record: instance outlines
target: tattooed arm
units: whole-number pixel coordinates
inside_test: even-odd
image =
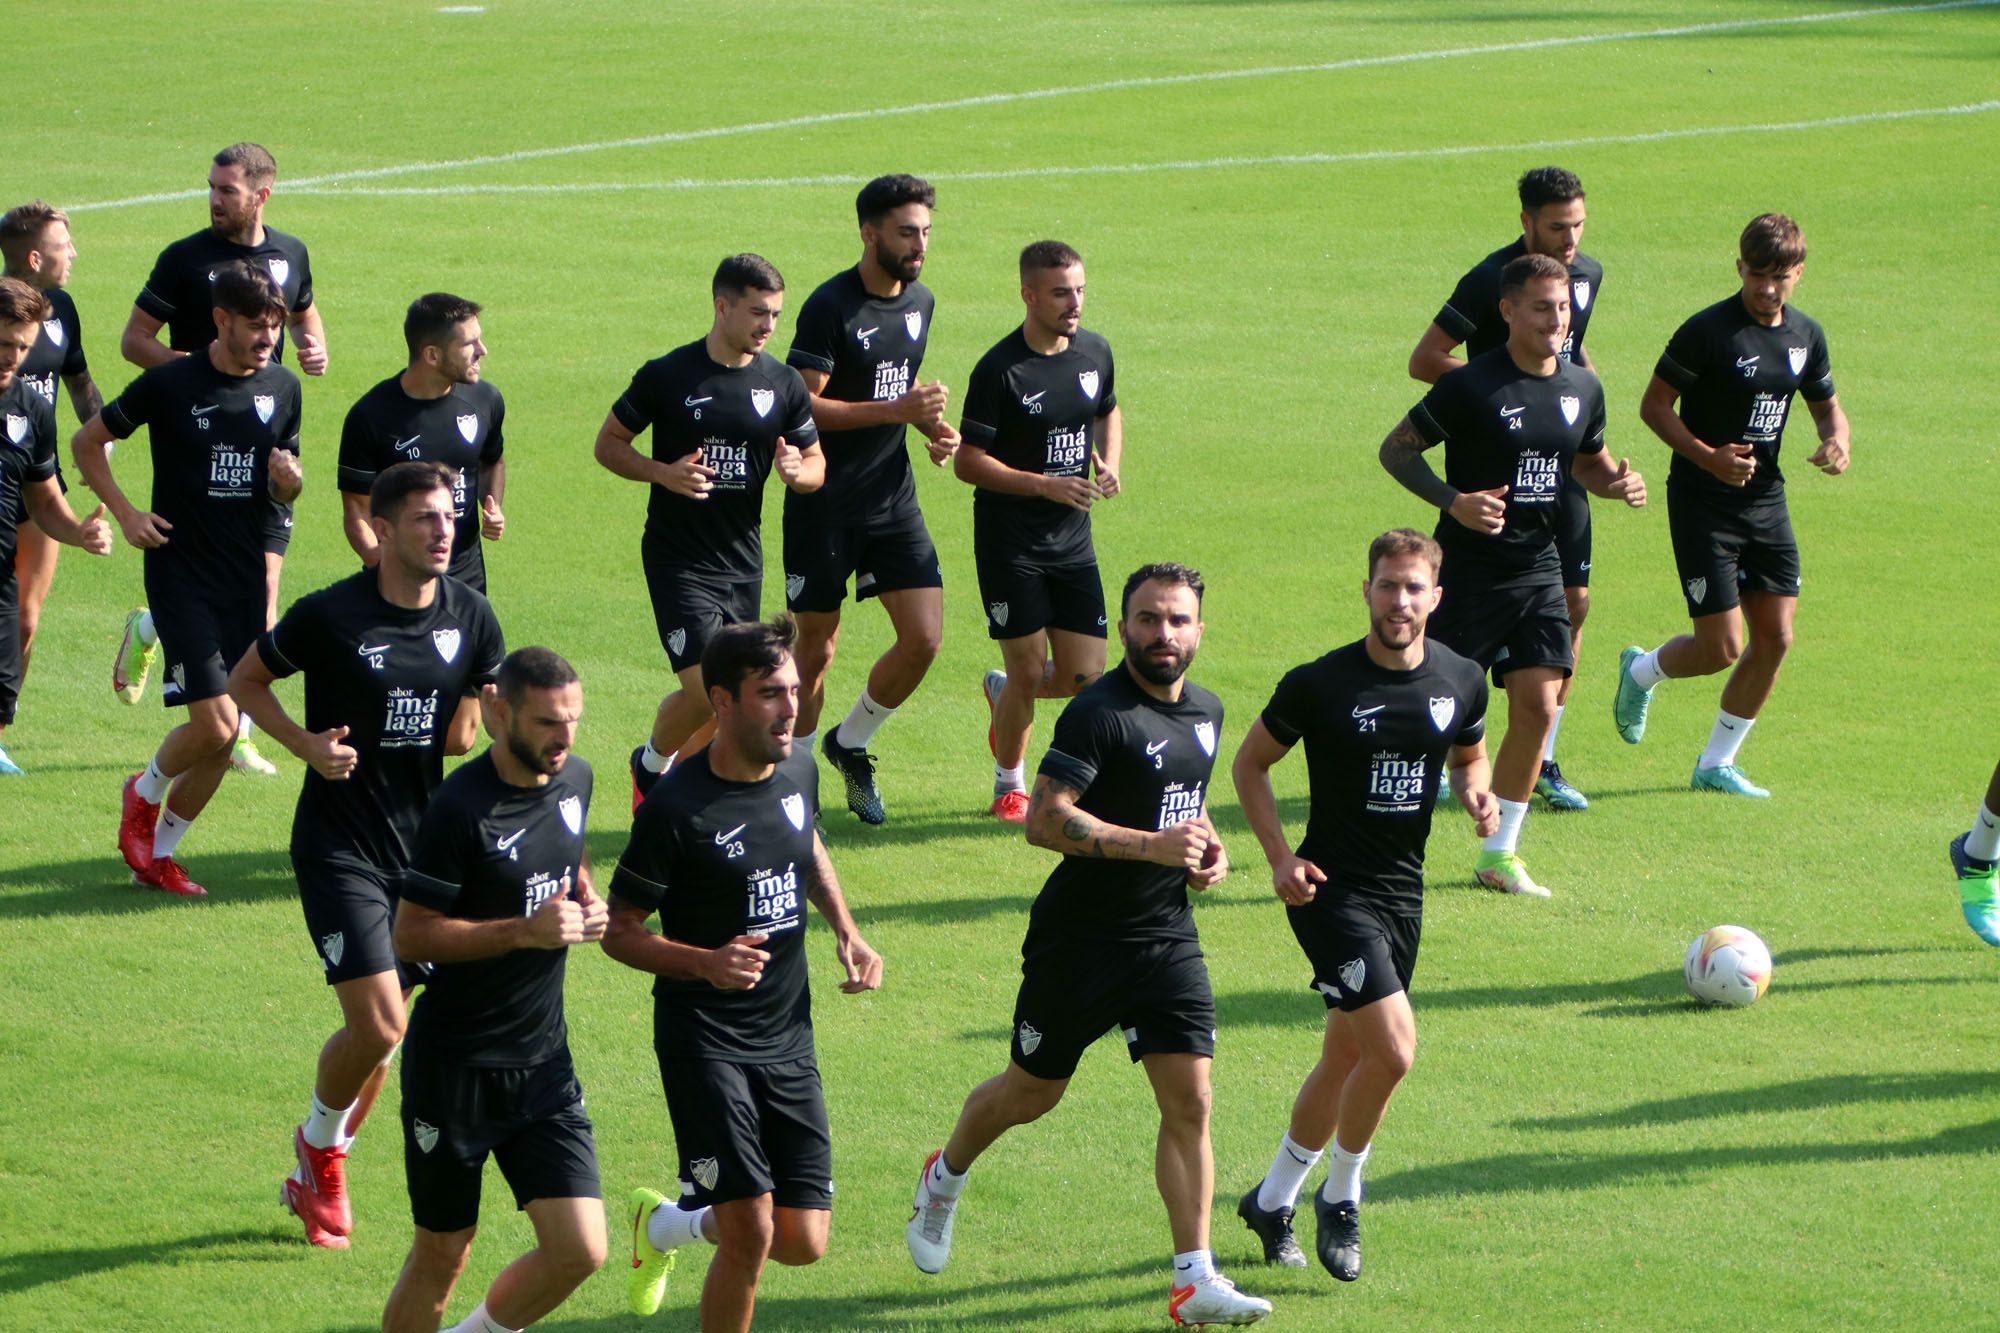
[[[1101,859],[1141,861],[1196,870],[1214,833],[1204,820],[1188,820],[1154,832],[1104,822],[1075,804],[1081,791],[1045,774],[1037,775],[1026,822],[1026,837],[1030,844],[1070,855]]]
[[[1460,493],[1438,477],[1422,455],[1429,445],[1405,415],[1382,442],[1378,456],[1383,468],[1402,485],[1427,503],[1441,510],[1449,510]]]

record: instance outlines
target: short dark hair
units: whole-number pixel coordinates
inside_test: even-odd
[[[409,306],[404,323],[404,332],[410,360],[414,364],[422,347],[441,344],[459,324],[480,314],[483,307],[472,300],[441,292],[433,292],[419,297]]]
[[[1120,604],[1121,621],[1127,613],[1131,596],[1143,584],[1150,581],[1159,581],[1172,586],[1184,586],[1192,589],[1199,607],[1205,591],[1205,584],[1199,572],[1188,565],[1177,562],[1155,562],[1138,567],[1125,581]]]
[[[39,324],[49,318],[52,307],[46,296],[31,284],[14,277],[0,277],[0,325]]]
[[[290,313],[281,287],[266,269],[240,259],[231,261],[215,269],[211,285],[212,305],[234,315],[249,318],[274,317],[281,321]]]
[[[1807,247],[1801,230],[1795,221],[1783,213],[1765,213],[1755,218],[1746,226],[1739,239],[1739,253],[1744,263],[1754,271],[1769,273],[1785,271],[1803,264],[1807,253]]]
[[[496,674],[497,691],[510,707],[518,707],[529,689],[560,689],[578,682],[579,677],[570,663],[551,649],[540,646],[528,646],[513,651],[504,658]]]
[[[1059,269],[1082,264],[1082,258],[1076,250],[1065,243],[1054,240],[1042,240],[1030,244],[1021,251],[1019,259],[1019,270],[1022,283],[1026,283],[1032,273],[1052,269]]]
[[[1534,211],[1548,204],[1567,202],[1585,197],[1585,192],[1578,176],[1572,172],[1556,166],[1545,166],[1529,170],[1520,177],[1517,186],[1520,203],[1523,211]]]
[[[417,494],[427,494],[439,489],[452,491],[457,473],[447,465],[433,460],[397,462],[377,474],[369,492],[369,516],[392,522],[397,520],[410,497]]]
[[[1430,565],[1434,581],[1441,569],[1442,553],[1439,543],[1430,536],[1420,531],[1407,527],[1386,531],[1372,541],[1368,551],[1368,578],[1372,581],[1376,569],[1381,560],[1414,555],[1421,557]]]
[[[700,659],[704,691],[720,687],[736,697],[745,678],[751,676],[766,677],[779,668],[791,653],[796,637],[796,623],[789,613],[781,612],[769,622],[731,623],[716,631]]]
[[[235,166],[241,169],[247,181],[254,187],[271,185],[275,182],[277,170],[274,158],[262,144],[247,141],[230,145],[215,154],[212,162],[217,166]]]
[[[48,227],[58,222],[68,223],[66,213],[40,200],[34,200],[11,209],[0,217],[0,256],[9,270],[24,270],[28,254],[37,248]]]
[[[1502,270],[1500,280],[1500,293],[1503,298],[1517,297],[1530,281],[1550,279],[1568,283],[1569,272],[1564,264],[1550,256],[1538,254],[1525,254],[1510,261]]]
[[[762,257],[753,253],[742,253],[727,257],[719,264],[712,281],[712,295],[739,298],[751,289],[778,292],[784,291],[784,280],[775,266]]]
[[[864,224],[877,222],[888,213],[907,204],[921,204],[928,208],[935,207],[935,189],[926,181],[910,174],[893,174],[875,178],[866,184],[856,196],[857,221]]]

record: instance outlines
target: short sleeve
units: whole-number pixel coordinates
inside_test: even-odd
[[[1470,688],[1466,693],[1469,707],[1460,727],[1453,739],[1454,745],[1463,747],[1478,743],[1483,739],[1485,732],[1485,716],[1488,704],[1488,684],[1484,673],[1474,665],[1467,673],[1470,678]]]
[[[328,637],[320,599],[309,595],[294,603],[275,626],[257,638],[255,647],[267,670],[276,678],[285,678],[326,659],[325,645]]]
[[[114,439],[124,439],[152,420],[159,403],[156,368],[142,373],[101,410],[102,423]]]
[[[357,402],[348,412],[344,420],[338,452],[337,483],[340,491],[358,494],[367,494],[384,463],[378,455],[378,445],[363,408],[363,402]]]
[[[1038,770],[1040,775],[1053,778],[1079,791],[1086,791],[1095,780],[1106,758],[1110,740],[1108,714],[1090,702],[1073,701],[1060,716]]]
[[[635,436],[650,427],[657,415],[657,408],[648,373],[650,363],[636,371],[627,390],[614,402],[611,412]]]
[[[797,369],[810,369],[830,375],[835,369],[843,333],[838,309],[822,288],[809,297],[801,311],[795,326],[795,335],[786,359],[787,364]]]
[[[177,312],[176,274],[171,259],[174,248],[170,247],[158,256],[149,276],[135,300],[135,305],[152,318],[164,322],[170,320]]]
[[[1808,341],[1807,360],[1800,379],[1800,394],[1810,401],[1824,401],[1834,396],[1835,389],[1831,373],[1829,352],[1822,329],[1815,323]]]
[[[1483,294],[1478,268],[1462,276],[1447,300],[1432,321],[1462,344],[1468,342],[1476,332]]]
[[[794,423],[782,433],[787,442],[802,450],[819,443],[819,432],[811,412],[811,396],[803,380],[795,370],[787,370],[784,390],[788,404],[788,417]]]
[[[302,393],[295,379],[287,396],[287,416],[284,424],[275,434],[273,447],[296,455],[300,453],[300,440],[302,425]]]
[[[499,622],[489,603],[482,598],[480,602],[472,670],[468,676],[463,692],[470,697],[479,694],[483,686],[493,683],[506,653],[504,638]]]
[[[1465,396],[1454,381],[1464,372],[1462,368],[1443,375],[1408,413],[1408,420],[1427,444],[1433,446],[1443,443],[1465,429],[1467,416],[1464,405]]]
[[[646,801],[634,816],[631,835],[614,871],[610,887],[612,896],[626,903],[652,911],[660,906],[669,890],[675,841],[672,824],[663,802]]]
[[[1261,715],[1266,730],[1282,745],[1288,748],[1298,743],[1308,728],[1313,711],[1314,695],[1305,667],[1289,671],[1281,680]]]
[[[419,825],[412,854],[401,888],[402,897],[436,911],[449,913],[455,905],[465,881],[473,840],[466,835],[476,831],[476,826],[465,818],[453,800],[438,800],[429,805]]]
[[[1655,375],[1683,394],[1698,381],[1706,358],[1705,341],[1697,319],[1689,319],[1677,329],[1655,367]]]
[[[61,322],[65,330],[67,342],[60,374],[66,378],[87,373],[88,366],[80,328],[80,320],[72,302],[62,313]]]
[[[505,405],[503,397],[496,388],[492,393],[492,415],[490,429],[480,453],[480,463],[488,465],[501,461],[504,453],[504,425]]]
[[[1589,454],[1602,452],[1605,446],[1605,435],[1607,427],[1605,400],[1600,384],[1596,384],[1592,393],[1590,414],[1584,438],[1578,447],[1578,454]]]
[[[983,358],[975,367],[968,382],[959,431],[963,440],[981,448],[988,448],[997,438],[1000,421],[1000,373],[994,369],[990,358]]]
[[[300,279],[298,295],[291,312],[295,315],[302,313],[314,304],[314,296],[309,254],[305,246],[300,244],[297,261],[300,269]]]
[[[1114,361],[1108,343],[1101,344],[1103,361],[1102,380],[1098,400],[1098,416],[1105,416],[1119,406],[1115,389],[1115,378]]]

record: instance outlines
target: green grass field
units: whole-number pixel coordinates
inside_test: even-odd
[[[1214,805],[1239,869],[1197,908],[1222,1012],[1215,1109],[1217,1259],[1287,1327],[1981,1326],[1993,1322],[2000,1115],[1993,1022],[1996,957],[1959,923],[1943,845],[1966,826],[1995,756],[1986,713],[1997,632],[1988,551],[2000,396],[1979,364],[1993,325],[2000,6],[1614,3],[1560,13],[1505,3],[1091,3],[1062,7],[492,3],[475,15],[424,4],[98,6],[40,5],[1,206],[36,194],[72,206],[87,351],[107,396],[130,380],[116,338],[157,249],[202,225],[206,156],[240,137],[268,143],[282,168],[267,220],[310,242],[333,372],[306,385],[305,494],[285,579],[293,597],[349,572],[332,472],[341,416],[365,388],[402,365],[401,311],[436,287],[484,301],[489,375],[509,401],[509,534],[487,557],[509,641],[557,646],[584,675],[582,750],[601,775],[590,840],[602,873],[624,843],[624,763],[668,682],[635,561],[644,495],[590,461],[593,432],[635,366],[706,328],[707,277],[721,254],[753,248],[785,270],[793,304],[854,257],[853,190],[883,170],[926,173],[940,193],[927,279],[940,301],[926,372],[961,390],[975,358],[1019,318],[1012,256],[1045,234],[1076,244],[1090,265],[1087,322],[1113,341],[1128,426],[1126,492],[1094,520],[1108,581],[1145,559],[1182,558],[1208,574],[1207,637],[1194,673],[1229,704],[1224,761],[1285,668],[1359,635],[1362,548],[1383,527],[1431,520],[1375,463],[1376,443],[1419,395],[1404,358],[1460,271],[1514,233],[1513,178],[1551,160],[1583,176],[1607,285],[1588,340],[1611,400],[1612,446],[1655,479],[1653,507],[1598,511],[1594,611],[1562,757],[1593,809],[1530,819],[1522,851],[1554,900],[1512,901],[1467,888],[1474,843],[1462,818],[1440,814],[1417,1002],[1421,1055],[1376,1144],[1362,1282],[1259,1269],[1232,1205],[1270,1159],[1323,1014],[1224,779]],[[275,1201],[318,1046],[337,1018],[298,912],[285,849],[300,763],[267,782],[233,776],[182,846],[210,898],[194,905],[131,889],[114,847],[118,787],[166,729],[155,695],[128,711],[105,688],[121,614],[142,595],[135,551],[65,556],[9,750],[32,774],[0,792],[0,1329],[373,1328],[410,1238],[392,1094],[351,1158],[355,1248],[315,1253]],[[1129,1329],[1164,1325],[1168,1236],[1151,1180],[1151,1096],[1114,1041],[1095,1047],[1058,1112],[1003,1141],[976,1169],[947,1272],[923,1278],[903,1251],[910,1183],[971,1085],[1002,1065],[1025,912],[1050,859],[990,820],[979,672],[994,663],[973,583],[968,489],[926,466],[918,487],[946,566],[947,640],[929,682],[878,737],[891,823],[874,831],[831,809],[827,836],[862,927],[889,961],[882,992],[839,996],[826,932],[812,941],[839,1188],[832,1253],[816,1268],[767,1274],[759,1320],[767,1329]],[[1684,790],[1715,705],[1716,681],[1663,687],[1644,747],[1620,745],[1609,721],[1615,653],[1683,628],[1663,505],[1667,452],[1637,421],[1638,395],[1675,324],[1732,289],[1736,232],[1767,208],[1799,217],[1813,249],[1796,301],[1826,326],[1856,462],[1839,480],[1793,466],[1792,504],[1808,572],[1795,652],[1742,761],[1775,799],[1737,804]],[[568,1010],[610,1194],[674,1174],[643,977],[578,949]],[[1772,993],[1747,1013],[1693,1008],[1678,977],[1686,941],[1723,920],[1762,932],[1779,960]],[[494,1171],[455,1320],[529,1237]],[[828,707],[844,712],[888,630],[874,606],[849,615]],[[614,1261],[544,1325],[627,1329]],[[689,1253],[656,1326],[692,1328],[702,1255]],[[1277,771],[1286,817],[1303,821],[1304,763]],[[145,449],[118,452],[122,484],[145,494]]]

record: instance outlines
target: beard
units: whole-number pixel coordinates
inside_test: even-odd
[[[510,731],[506,738],[506,745],[513,758],[531,772],[543,776],[552,776],[559,772],[567,757],[567,749],[557,752],[536,750],[527,741]]]
[[[1168,686],[1181,679],[1186,673],[1195,657],[1195,649],[1182,652],[1176,647],[1168,657],[1154,656],[1150,649],[1140,650],[1128,640],[1124,644],[1127,662],[1141,678],[1154,685]]]
[[[916,280],[920,273],[923,261],[920,255],[897,256],[883,246],[878,245],[875,251],[874,258],[881,269],[905,283]]]
[[[1407,648],[1419,638],[1423,630],[1421,623],[1391,624],[1386,617],[1379,618],[1371,617],[1371,632],[1377,641],[1392,649]]]

